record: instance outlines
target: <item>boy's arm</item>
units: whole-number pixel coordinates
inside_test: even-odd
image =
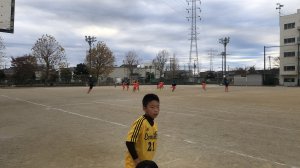
[[[131,127],[128,133],[126,141],[126,145],[131,156],[135,163],[138,164],[140,162],[139,157],[136,150],[135,145],[136,142],[138,141],[140,133],[141,133],[140,130],[142,126],[142,124],[145,119],[144,117],[135,121]]]
[[[129,152],[133,159],[134,160],[138,159],[138,155],[135,148],[134,143],[135,142],[132,142],[126,141],[126,145]]]

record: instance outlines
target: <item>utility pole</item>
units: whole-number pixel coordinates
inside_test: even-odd
[[[271,56],[268,56],[269,62],[269,70],[271,70]]]
[[[92,64],[91,51],[91,47],[94,41],[95,43],[96,41],[96,37],[92,36],[85,36],[85,40],[89,45],[89,58],[90,70],[90,72],[92,68]],[[90,73],[91,75],[91,72]]]
[[[222,79],[224,76],[224,54],[225,56],[224,52],[221,52],[220,56],[221,55],[222,64],[221,68],[222,72]]]
[[[197,62],[197,73],[199,78],[200,76],[199,62],[198,53],[198,47],[197,42],[198,38],[197,25],[197,21],[198,19],[201,20],[200,16],[197,13],[198,11],[201,12],[201,8],[197,6],[197,2],[200,4],[198,4],[200,7],[201,2],[200,0],[186,0],[189,6],[191,3],[191,7],[190,7],[186,9],[188,13],[191,16],[187,17],[188,21],[191,21],[191,29],[190,40],[190,44],[189,63],[188,67],[189,71],[189,75],[191,71],[192,58],[193,60],[194,58]],[[189,77],[191,77],[190,74]],[[195,74],[195,71],[194,72]]]
[[[194,80],[195,83],[195,78],[196,66],[196,62],[195,64],[196,60],[194,60],[194,71],[193,69],[194,72],[193,74]]]
[[[213,62],[214,52],[218,52],[216,50],[210,49],[209,51],[208,49],[208,54],[210,58],[210,71],[213,71]]]
[[[219,39],[219,43],[222,44],[223,44],[224,48],[224,73],[226,77],[226,47],[230,40],[230,37],[226,37],[224,38]]]

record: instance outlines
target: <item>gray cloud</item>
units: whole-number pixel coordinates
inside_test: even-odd
[[[189,34],[190,24],[187,20],[186,4],[186,0],[154,0],[150,1],[142,0],[103,0],[99,1],[93,0],[45,0],[41,1],[31,0],[20,0],[16,2],[15,34],[2,34],[7,45],[6,56],[17,56],[28,54],[36,40],[44,34],[52,34],[60,44],[66,48],[67,56],[71,65],[74,66],[79,63],[83,62],[88,46],[84,38],[85,35],[92,35],[97,37],[97,40],[106,42],[114,53],[117,59],[117,64],[120,65],[126,52],[130,50],[135,50],[142,58],[144,62],[151,61],[159,50],[166,49],[171,53],[175,53],[181,63],[187,63],[189,54]],[[204,68],[209,66],[207,50],[214,49],[220,53],[223,49],[222,45],[218,43],[218,39],[226,36],[230,36],[231,40],[227,50],[231,54],[228,58],[228,62],[233,66],[240,66],[256,64],[261,67],[263,45],[275,45],[279,43],[279,38],[278,15],[276,9],[276,0],[252,0],[251,2],[238,0],[229,1],[221,0],[211,0],[209,1],[203,1],[201,5],[202,11],[200,14],[202,18],[198,25],[199,29],[199,41],[198,41],[201,64]],[[300,3],[290,0],[286,0],[285,5],[285,12],[295,13]],[[220,58],[216,56],[215,61],[216,67],[219,66]]]

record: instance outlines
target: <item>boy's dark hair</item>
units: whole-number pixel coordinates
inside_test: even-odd
[[[158,168],[157,164],[153,161],[149,160],[144,160],[140,162],[136,167],[137,168]]]
[[[143,107],[147,107],[148,103],[154,100],[158,102],[159,102],[159,97],[155,94],[146,94],[143,99],[142,101],[143,105]]]

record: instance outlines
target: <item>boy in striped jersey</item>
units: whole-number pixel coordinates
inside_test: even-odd
[[[157,124],[153,120],[158,116],[160,108],[158,95],[152,94],[148,94],[144,96],[142,103],[143,103],[143,110],[145,114],[137,119],[132,125],[127,135],[126,144],[128,150],[126,154],[125,163],[125,168],[135,168],[138,163],[144,160],[152,160],[154,156],[156,149],[157,145]]]

